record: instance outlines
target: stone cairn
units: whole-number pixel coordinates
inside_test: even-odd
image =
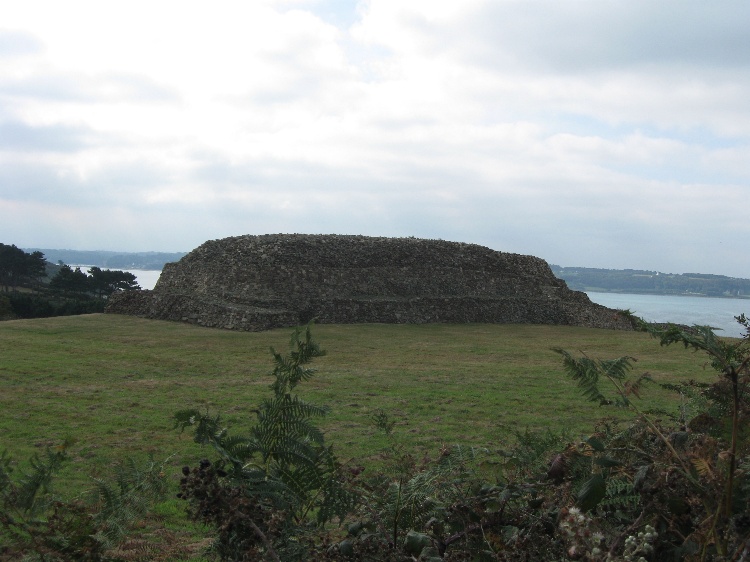
[[[540,258],[496,251],[477,245],[436,240],[338,235],[278,235],[248,235],[208,241],[174,263],[166,264],[154,290],[121,292],[112,296],[105,312],[192,323],[208,327],[253,331],[304,324],[313,319],[320,323],[509,323],[570,325],[615,329],[630,329],[630,324],[615,311],[591,302],[584,293],[570,290],[563,281],[555,277],[547,263]]]

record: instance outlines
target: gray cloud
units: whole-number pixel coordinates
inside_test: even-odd
[[[17,152],[75,152],[93,145],[97,140],[97,136],[87,127],[57,124],[42,126],[34,126],[18,121],[0,122],[0,151],[5,150]]]
[[[151,207],[147,200],[154,191],[170,182],[170,171],[150,160],[139,158],[109,166],[84,174],[80,173],[76,168],[54,158],[44,162],[36,159],[6,157],[0,169],[0,200],[38,205],[54,205],[60,208],[104,208],[131,207],[136,210]],[[70,145],[63,141],[63,149],[70,149]]]
[[[75,206],[88,207],[110,197],[109,195],[79,177],[74,171],[62,166],[51,164],[44,165],[39,162],[18,161],[5,163],[0,169],[0,199],[8,203],[19,203],[45,206],[49,205],[58,206],[61,210],[66,207]]]
[[[585,1],[572,3],[532,0],[527,2],[493,2],[482,5],[475,13],[467,15],[454,42],[443,42],[444,48],[463,48],[469,46],[472,61],[477,57],[487,64],[510,64],[530,70],[536,68],[555,73],[605,71],[657,65],[673,65],[688,71],[692,67],[719,68],[746,67],[750,50],[750,38],[745,25],[750,17],[750,5],[740,0],[723,3],[721,7],[705,3],[688,3],[672,0],[655,3],[644,0],[620,0],[612,2]],[[451,37],[450,33],[441,33],[440,38]]]

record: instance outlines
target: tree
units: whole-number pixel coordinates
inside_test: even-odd
[[[46,276],[46,262],[43,253],[36,251],[29,254],[14,245],[8,245],[0,243],[0,279],[7,293],[11,290],[15,291],[17,287],[25,283],[32,284],[40,278]]]
[[[90,288],[100,299],[110,295],[115,292],[120,291],[138,290],[140,287],[137,282],[136,277],[133,273],[117,270],[103,270],[98,267],[91,267],[88,272],[90,276]]]
[[[92,289],[89,281],[89,277],[78,267],[74,270],[68,265],[63,265],[59,271],[50,281],[50,288],[67,296],[84,296]]]
[[[114,270],[103,270],[98,267],[91,267],[86,275],[78,266],[74,271],[69,265],[63,265],[59,272],[50,280],[50,288],[67,296],[84,296],[93,294],[100,298],[104,298],[117,291],[137,290],[141,288],[137,283],[135,275],[129,272]]]
[[[18,283],[19,275],[22,270],[24,252],[14,245],[10,245],[0,244],[0,277],[7,293],[11,288],[15,290]]]
[[[26,254],[26,260],[27,266],[25,276],[29,281],[38,286],[40,283],[40,279],[47,276],[46,269],[46,260],[43,253],[39,251],[35,251],[30,254]]]

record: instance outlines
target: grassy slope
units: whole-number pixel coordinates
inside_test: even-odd
[[[331,405],[332,413],[321,425],[342,459],[372,457],[382,442],[369,420],[374,410],[382,407],[397,423],[396,431],[416,447],[432,452],[443,443],[464,442],[498,449],[520,429],[590,431],[594,419],[617,412],[584,402],[562,370],[559,356],[549,351],[553,345],[607,359],[628,354],[639,358],[638,372],[649,371],[658,381],[711,380],[715,375],[702,369],[696,357],[678,348],[664,348],[644,334],[567,327],[508,325],[319,325],[313,333],[329,355],[316,360],[317,376],[299,388],[309,401]],[[291,330],[283,329],[260,333],[239,333],[116,315],[89,315],[72,317],[0,322],[0,446],[20,459],[69,435],[78,439],[67,475],[75,489],[91,474],[104,473],[113,458],[154,453],[158,459],[174,454],[171,463],[176,467],[206,455],[190,439],[171,430],[171,415],[178,409],[196,406],[223,414],[228,424],[238,429],[252,423],[252,409],[268,391],[270,362],[269,345],[285,351]],[[675,398],[651,386],[646,404],[676,406]]]

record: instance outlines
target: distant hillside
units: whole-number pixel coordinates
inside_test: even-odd
[[[59,249],[23,248],[25,252],[41,251],[44,255],[46,260],[53,263],[62,262],[69,265],[77,265],[96,266],[101,268],[122,270],[129,269],[154,270],[162,270],[165,263],[177,261],[184,256],[184,252],[169,253],[161,252],[140,252],[86,251]]]
[[[617,270],[577,267],[566,267],[550,264],[554,274],[566,282],[571,289],[581,291],[676,295],[685,295],[719,297],[750,298],[750,280],[719,275],[694,273],[674,274],[653,271],[629,269]]]

